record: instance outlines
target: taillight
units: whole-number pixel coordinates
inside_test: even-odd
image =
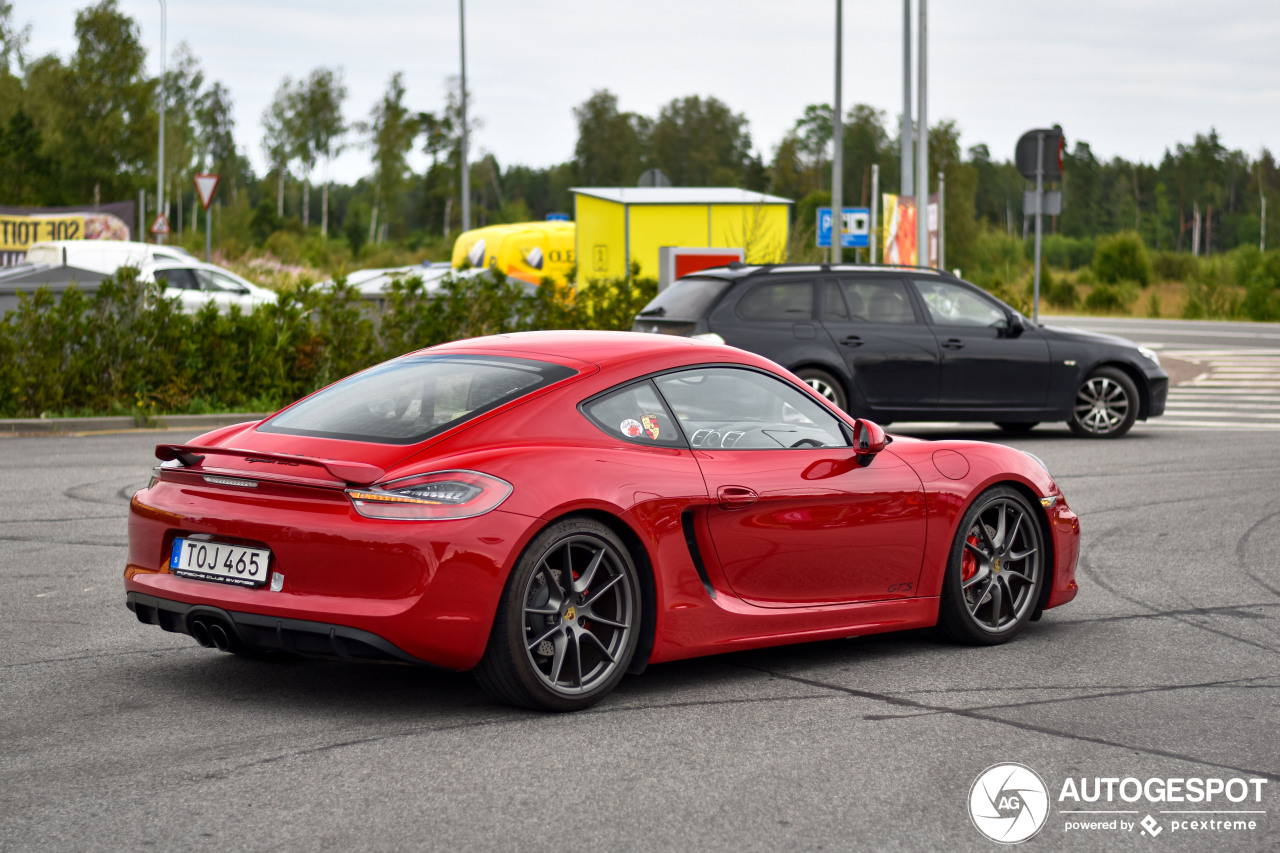
[[[349,488],[346,492],[358,513],[369,518],[401,520],[435,520],[468,518],[484,514],[496,508],[511,494],[513,487],[504,480],[474,471],[451,470],[412,476],[367,489]]]

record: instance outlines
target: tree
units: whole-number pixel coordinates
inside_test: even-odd
[[[586,101],[572,110],[579,129],[575,151],[575,167],[579,181],[588,186],[630,186],[635,184],[645,167],[645,154],[652,123],[641,115],[618,112],[616,96],[606,90],[598,90]]]
[[[347,129],[342,113],[342,104],[348,93],[340,70],[320,67],[314,70],[304,85],[300,104],[300,139],[305,140],[303,147],[305,168],[309,183],[310,168],[317,157],[324,157],[322,193],[321,236],[327,236],[328,228],[329,171],[332,158],[342,150],[342,138]],[[304,228],[308,220],[308,213],[304,210]]]
[[[405,90],[402,72],[397,71],[391,77],[384,95],[371,112],[370,121],[361,128],[369,133],[374,165],[374,201],[370,216],[369,242],[375,242],[379,213],[395,206],[402,192],[408,167],[407,156],[419,131],[419,118],[410,113],[404,102]]]
[[[290,111],[295,99],[295,85],[289,76],[285,76],[277,88],[272,100],[261,116],[264,132],[262,146],[270,170],[275,172],[277,181],[277,218],[284,219],[284,180],[296,148]]]
[[[740,183],[750,155],[751,144],[745,116],[733,113],[725,104],[713,97],[691,96],[674,100],[662,108],[651,135],[651,162],[667,174],[675,186],[732,186]]]
[[[15,66],[21,72],[26,65],[25,50],[30,38],[31,27],[29,23],[19,29],[12,21],[12,3],[7,0],[0,0],[0,76],[9,75]]]

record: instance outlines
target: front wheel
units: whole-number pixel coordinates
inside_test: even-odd
[[[975,645],[991,645],[1007,642],[1025,627],[1036,607],[1045,576],[1045,539],[1035,511],[1028,500],[1018,490],[1005,486],[997,486],[982,493],[965,513],[952,546],[940,602],[939,627],[955,641]]]
[[[568,518],[546,528],[526,548],[508,580],[498,608],[487,649],[474,674],[480,685],[497,699],[518,706],[558,711],[578,710],[590,706],[612,691],[625,673],[634,654],[639,635],[640,589],[636,568],[624,544],[607,526],[587,518]]]
[[[842,411],[847,411],[847,397],[843,387],[839,380],[827,372],[817,368],[804,368],[796,372],[796,376]]]
[[[1117,438],[1127,433],[1133,425],[1138,414],[1139,400],[1137,388],[1132,379],[1121,370],[1110,367],[1101,367],[1090,374],[1079,387],[1074,401],[1072,417],[1067,423],[1074,434],[1096,438]]]

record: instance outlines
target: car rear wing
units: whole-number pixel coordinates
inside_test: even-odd
[[[351,486],[368,487],[385,475],[384,469],[365,463],[324,459],[280,453],[269,453],[225,447],[161,444],[156,446],[155,456],[162,461],[176,461],[186,468],[192,468],[201,465],[207,455],[237,456],[249,462],[264,462],[294,466],[304,465],[322,468],[335,478]]]

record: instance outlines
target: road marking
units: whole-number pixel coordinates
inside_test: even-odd
[[[1280,353],[1273,349],[1252,348],[1200,350],[1196,349],[1161,349],[1162,355],[1198,364],[1206,371],[1183,384],[1170,388],[1164,415],[1146,422],[1146,428],[1241,430],[1280,430]]]

